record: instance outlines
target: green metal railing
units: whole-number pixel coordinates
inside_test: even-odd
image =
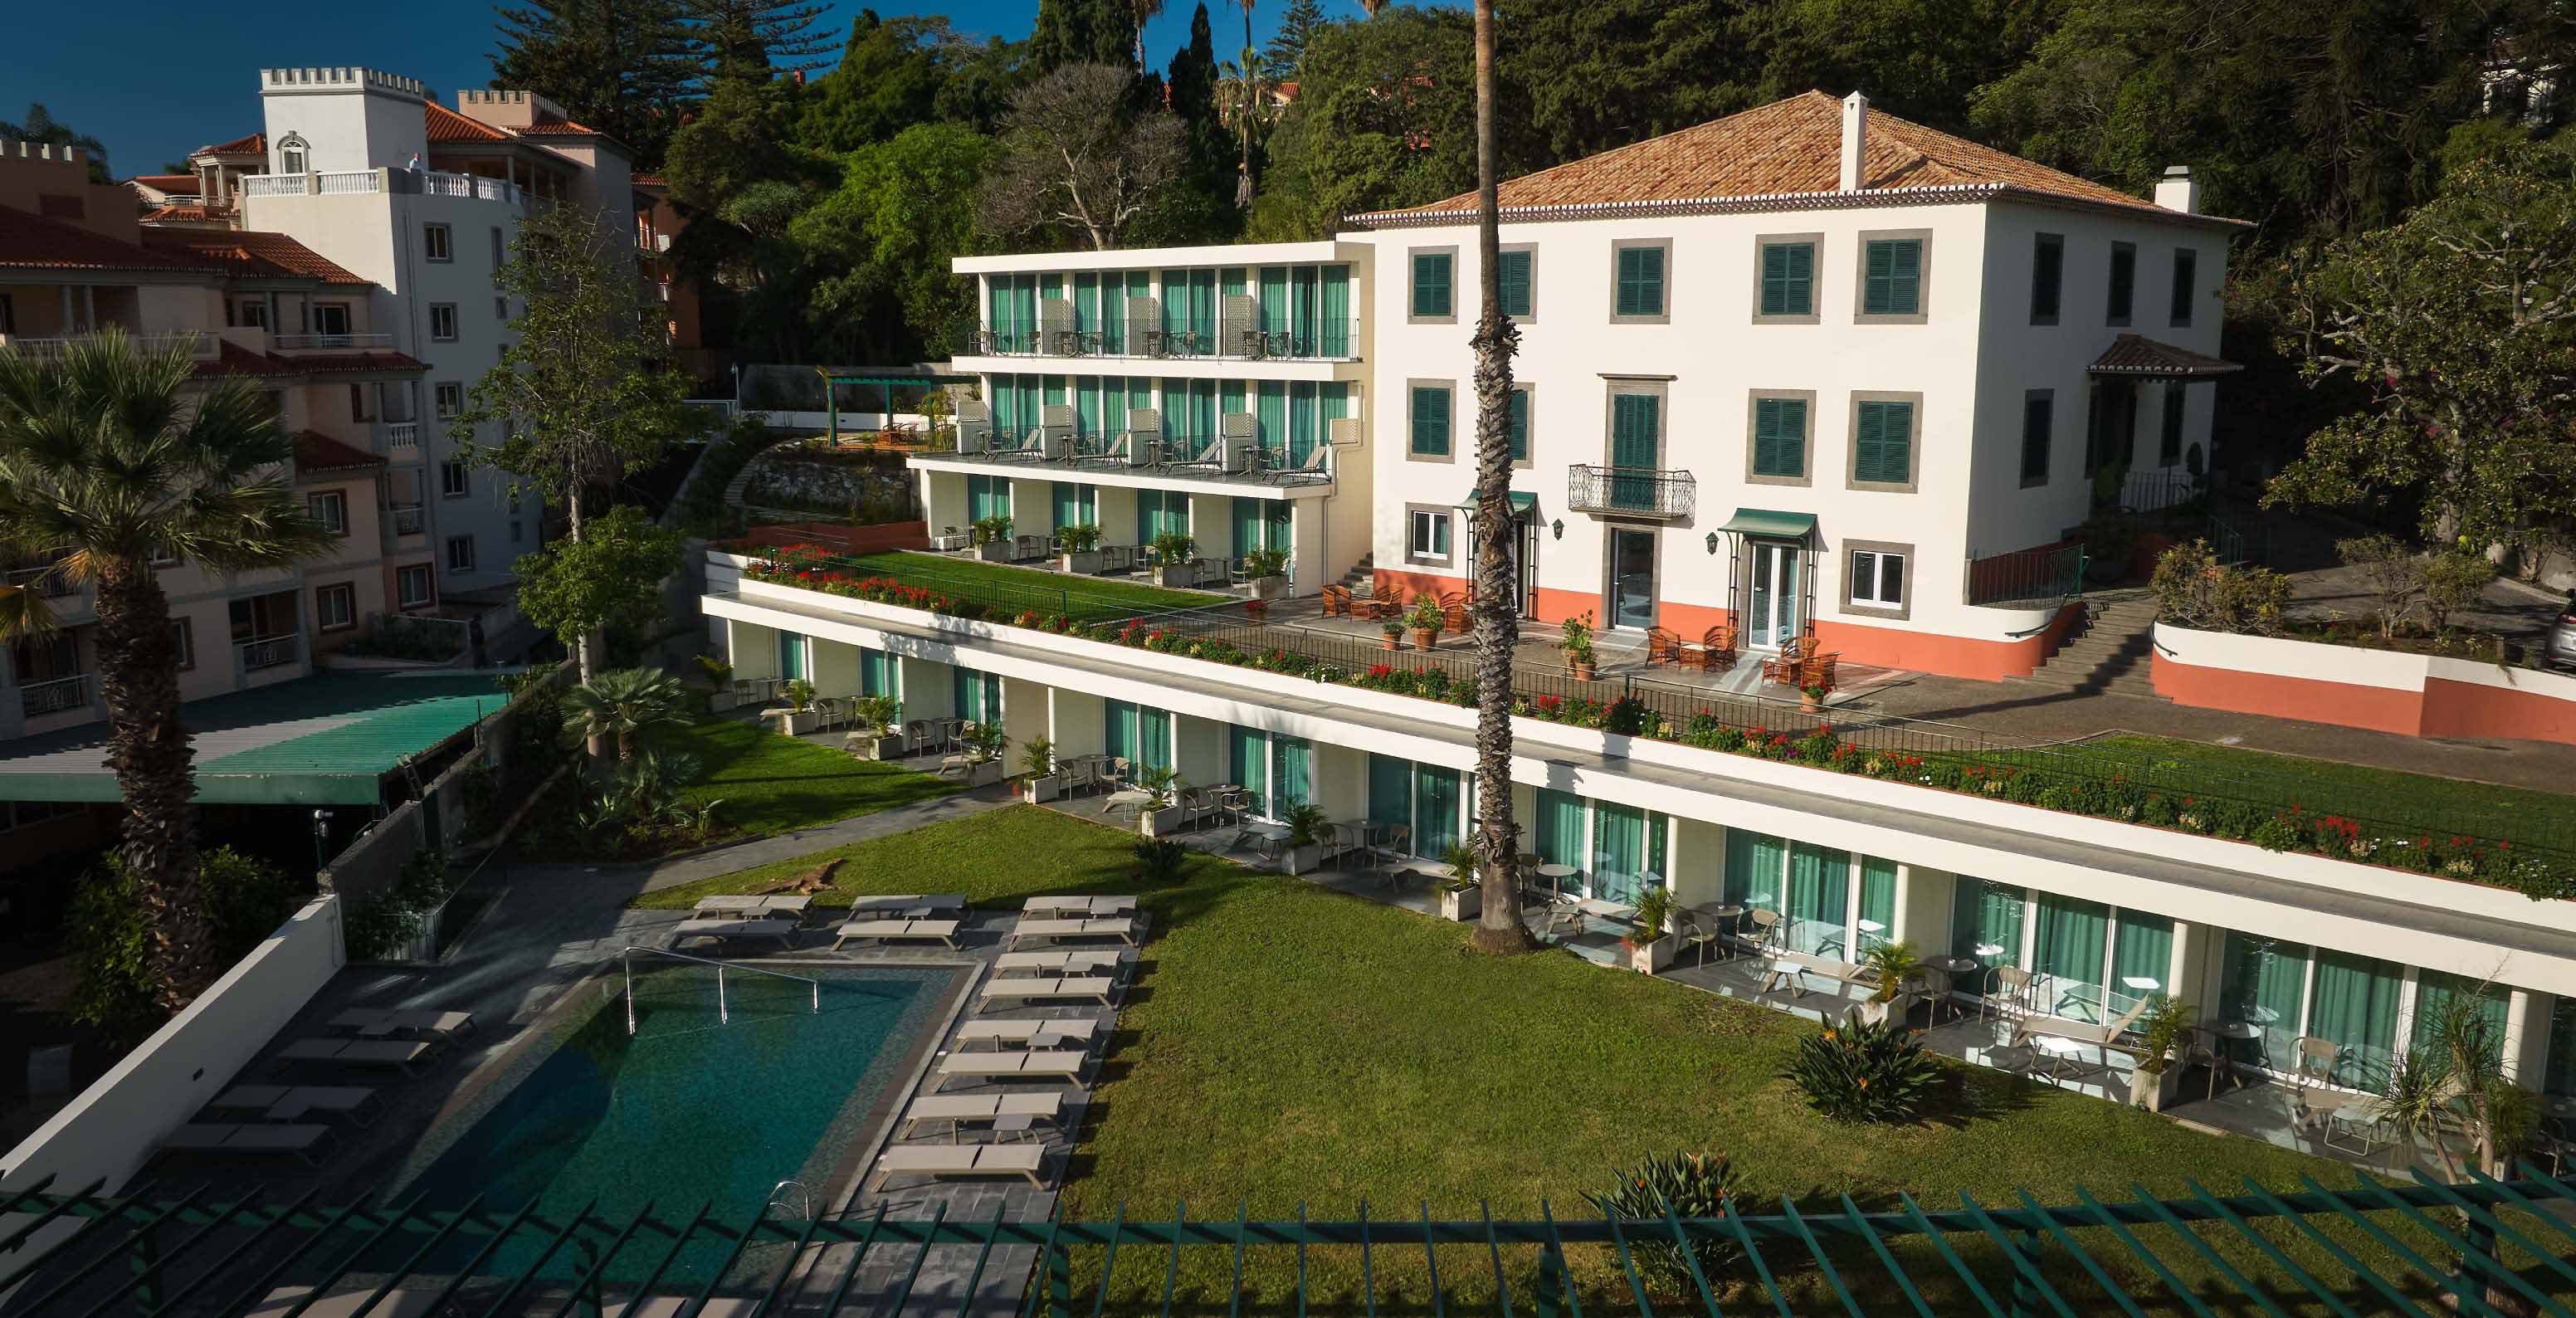
[[[390,1297],[405,1313],[593,1315],[654,1302],[670,1318],[697,1318],[718,1302],[735,1318],[773,1311],[988,1314],[1013,1301],[1023,1317],[1206,1310],[1179,1286],[1184,1258],[1230,1272],[1227,1314],[1244,1310],[1248,1263],[1274,1274],[1293,1259],[1294,1314],[1309,1313],[1311,1281],[1318,1251],[1360,1255],[1359,1310],[1442,1314],[1450,1294],[1490,1292],[1499,1315],[1793,1313],[1788,1294],[1821,1291],[1842,1311],[2032,1318],[2118,1312],[2262,1313],[2532,1313],[2573,1318],[2576,1188],[2523,1165],[2514,1181],[2357,1180],[2340,1190],[2303,1175],[2298,1192],[2274,1192],[2248,1179],[2240,1193],[2096,1195],[2078,1186],[2074,1203],[2047,1207],[2026,1190],[2008,1207],[1959,1194],[1956,1208],[1929,1207],[1900,1192],[1887,1209],[1863,1210],[1847,1193],[1750,1208],[1732,1199],[1723,1215],[1558,1219],[1542,1201],[1537,1220],[1433,1219],[1427,1204],[1407,1216],[1283,1220],[1189,1217],[1185,1203],[1167,1220],[1008,1220],[1006,1207],[981,1220],[896,1215],[890,1207],[813,1221],[771,1217],[766,1205],[746,1223],[644,1208],[618,1216],[526,1206],[319,1205],[312,1194],[276,1204],[212,1193],[50,1194],[50,1178],[2,1197],[13,1314],[296,1315],[325,1300],[340,1318],[366,1318]],[[974,1250],[964,1287],[936,1297],[916,1291],[931,1246]],[[1428,1290],[1381,1288],[1378,1277],[1421,1262]],[[689,1251],[724,1259],[702,1278],[672,1267]],[[1609,1279],[1584,1284],[1569,1247]]]
[[[2063,545],[1969,559],[1966,565],[1966,604],[1973,606],[2043,607],[2080,594],[2086,555],[2082,545]]]

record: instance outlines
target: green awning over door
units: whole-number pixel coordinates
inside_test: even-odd
[[[1803,539],[1813,534],[1817,520],[1814,514],[1740,507],[1732,518],[1718,530],[1725,532],[1780,539]]]
[[[1515,517],[1524,519],[1534,515],[1536,498],[1534,493],[1514,490],[1507,492],[1509,504]],[[1479,501],[1473,489],[1454,506],[1464,509],[1474,510]]]

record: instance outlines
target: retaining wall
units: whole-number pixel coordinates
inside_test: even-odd
[[[2287,639],[2206,632],[2157,623],[2151,677],[2157,691],[2180,704],[2420,736],[2524,739],[2576,744],[2576,676],[2453,658]]]

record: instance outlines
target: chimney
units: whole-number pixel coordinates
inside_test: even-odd
[[[2192,177],[2189,167],[2184,165],[2168,166],[2156,187],[2154,195],[2155,204],[2162,208],[2188,214],[2199,214],[2199,185]]]
[[[1855,90],[1842,101],[1841,142],[1839,188],[1847,193],[1863,189],[1868,102],[1863,94]]]

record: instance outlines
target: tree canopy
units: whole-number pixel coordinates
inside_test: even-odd
[[[658,169],[678,116],[680,104],[699,68],[679,0],[529,0],[525,4],[496,7],[499,46],[492,58],[494,88],[536,89],[560,105],[571,118],[611,134],[634,150],[637,170]]]

